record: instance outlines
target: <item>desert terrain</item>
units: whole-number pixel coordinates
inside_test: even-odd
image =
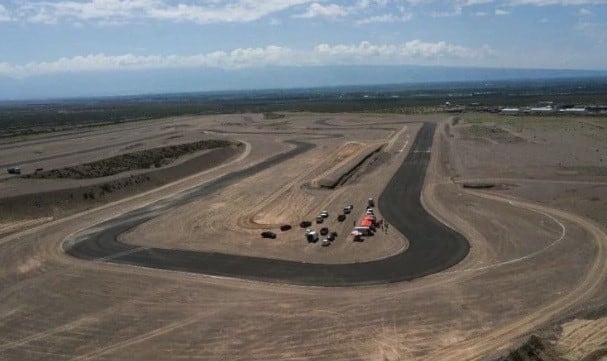
[[[94,162],[130,152],[213,139],[231,142],[220,154],[209,159],[210,150],[197,151],[155,168],[130,170],[105,177],[46,179],[1,175],[0,196],[0,360],[111,360],[188,359],[271,360],[493,360],[498,359],[597,360],[607,354],[606,320],[607,288],[607,123],[603,118],[539,117],[513,117],[473,113],[417,115],[290,113],[272,120],[256,114],[179,117],[129,123],[62,134],[29,136],[0,143],[0,165],[21,165],[24,175]],[[237,269],[239,257],[272,264],[283,262],[317,269],[322,265],[345,268],[385,261],[417,250],[425,235],[402,233],[398,229],[415,229],[419,220],[405,216],[416,206],[391,198],[386,189],[408,189],[401,169],[412,162],[418,165],[422,183],[420,203],[433,221],[465,239],[469,246],[455,264],[449,263],[406,281],[325,287],[273,279],[254,279],[121,263],[122,256],[154,257],[154,249],[187,254],[224,255]],[[116,239],[127,251],[96,258],[74,257],[67,251],[126,214],[140,215],[142,222],[120,231]],[[392,220],[392,226],[356,243],[348,234],[363,214],[369,196],[378,201],[376,216]],[[330,214],[323,224],[339,234],[329,247],[307,242],[299,222],[312,221],[324,209]],[[142,179],[116,191],[101,193],[101,185],[131,178]],[[341,223],[335,218],[347,204],[354,204],[354,211]],[[428,148],[418,147],[421,133],[430,135]],[[261,239],[261,231],[275,231],[277,239]],[[380,270],[389,276],[393,264]],[[285,223],[294,227],[288,231],[279,230]],[[93,190],[95,198],[81,196]]]

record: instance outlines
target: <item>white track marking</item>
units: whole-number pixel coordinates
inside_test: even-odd
[[[482,271],[520,262],[534,257],[546,251],[551,248],[558,243],[565,237],[566,233],[566,226],[561,222],[557,219],[551,215],[544,212],[535,210],[530,210],[543,215],[549,218],[556,223],[561,227],[561,233],[560,237],[552,242],[548,245],[541,249],[521,257],[509,260],[488,265],[476,268],[471,268],[467,269],[442,272],[438,273],[438,275],[451,274]],[[514,206],[512,201],[508,201],[509,204]]]
[[[141,251],[149,249],[149,247],[138,247],[133,249],[113,254],[109,256],[103,257],[98,258],[94,259],[94,262],[105,262],[111,260]]]
[[[511,182],[534,183],[541,183],[570,184],[593,185],[607,185],[607,182],[601,181],[570,180],[544,179],[517,178],[469,178],[467,179],[458,179],[454,182],[457,184],[460,184],[468,182],[492,182],[496,183]]]
[[[74,219],[116,206],[138,198],[141,198],[149,195],[194,179],[203,175],[226,167],[242,161],[251,154],[251,143],[238,139],[236,139],[245,145],[245,149],[243,153],[239,155],[236,159],[204,171],[189,176],[139,194],[137,194],[88,210],[63,218],[58,219],[36,226],[32,228],[8,235],[4,237],[0,237],[0,244],[5,244],[44,229],[48,227],[58,225]],[[182,191],[178,190],[168,195],[159,199],[169,198]],[[68,238],[72,235],[91,227],[87,226],[69,235]],[[144,203],[141,207],[156,202],[158,199]],[[103,219],[100,223],[106,220],[114,218],[116,214]],[[207,183],[209,181],[203,181],[201,184]],[[129,211],[124,211],[122,214]]]
[[[391,150],[395,143],[403,132],[405,132],[408,126],[406,124],[402,129],[394,134],[390,139],[385,149],[387,151]]]
[[[397,152],[402,153],[404,151],[407,146],[409,142],[409,139],[407,139],[404,144],[403,147]]]

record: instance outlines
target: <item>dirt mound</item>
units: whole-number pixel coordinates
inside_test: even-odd
[[[312,185],[316,185],[322,188],[326,188],[333,189],[345,183],[366,163],[383,149],[383,145],[380,146],[363,149],[358,150],[352,154],[345,157],[338,164],[316,181],[311,182]]]
[[[117,156],[75,166],[34,173],[23,177],[28,178],[68,178],[75,179],[96,178],[109,176],[124,172],[138,169],[159,168],[171,163],[181,156],[201,150],[227,147],[234,143],[224,140],[204,140],[196,142],[176,145],[144,150],[122,154]]]
[[[490,189],[495,187],[496,185],[492,183],[472,182],[466,182],[468,183],[463,183],[463,188],[478,189]]]
[[[214,167],[227,161],[241,152],[245,147],[240,143],[233,146],[213,149],[189,160],[173,166],[154,170],[141,174],[122,177],[111,181],[103,182],[94,185],[77,187],[32,194],[28,194],[0,199],[0,214],[6,214],[13,220],[36,217],[58,217],[68,215],[83,210],[94,207],[155,188],[182,178]]]

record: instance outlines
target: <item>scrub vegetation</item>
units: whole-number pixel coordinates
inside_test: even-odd
[[[568,80],[514,82],[430,84],[327,88],[283,90],[279,91],[271,90],[241,92],[195,93],[151,96],[117,97],[39,102],[10,102],[0,103],[0,138],[68,130],[78,128],[104,126],[124,122],[145,120],[184,115],[205,115],[235,113],[263,113],[268,120],[282,118],[277,112],[303,112],[336,113],[345,112],[403,114],[418,114],[438,112],[457,112],[473,110],[487,112],[496,111],[501,106],[525,106],[549,99],[556,103],[571,104],[604,104],[607,87],[604,81],[588,79]]]
[[[232,142],[224,140],[203,140],[197,142],[168,146],[122,154],[117,156],[75,166],[34,173],[35,174],[25,175],[26,178],[71,178],[76,179],[104,177],[128,171],[140,169],[157,168],[167,165],[184,155],[198,151],[209,149],[225,147],[232,145]]]

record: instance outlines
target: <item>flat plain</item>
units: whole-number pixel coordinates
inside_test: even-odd
[[[542,341],[534,351],[546,360],[602,357],[607,347],[605,296],[607,292],[607,134],[603,118],[511,117],[478,113],[417,115],[286,113],[285,117],[270,120],[256,114],[174,117],[50,135],[35,135],[1,143],[0,165],[20,165],[27,176],[38,168],[59,169],[140,150],[210,139],[226,140],[235,145],[210,159],[208,150],[193,153],[156,168],[134,170],[102,178],[80,179],[40,179],[2,175],[0,191],[0,358],[11,360],[147,360],[151,359],[308,360],[489,360],[507,356],[536,332]],[[221,277],[116,264],[109,259],[82,260],[66,254],[63,247],[69,236],[156,201],[169,198],[294,149],[293,140],[313,145],[309,149],[221,189],[164,212],[119,236],[128,245],[208,252],[310,263],[347,264],[384,259],[408,250],[410,240],[393,226],[357,243],[348,234],[362,216],[368,197],[378,198],[406,159],[424,123],[437,124],[420,200],[429,214],[467,238],[470,253],[457,265],[412,281],[348,287],[319,287]],[[313,219],[324,209],[331,214],[324,225],[339,234],[330,247],[306,242],[299,222]],[[103,183],[133,181],[118,190],[104,191]],[[343,223],[335,218],[350,203],[355,209]],[[277,233],[277,239],[262,239],[259,234],[266,229]],[[284,223],[294,227],[288,232],[278,230]],[[325,187],[340,180],[334,188]]]

